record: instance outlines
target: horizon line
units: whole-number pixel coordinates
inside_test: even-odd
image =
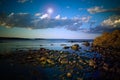
[[[11,39],[9,38],[14,39],[12,38],[21,39],[85,39],[83,38],[37,38],[39,37],[35,38],[23,37],[4,37],[0,36],[0,38],[7,38]],[[88,37],[87,39],[89,39]],[[94,39],[94,38],[93,37],[93,39]]]

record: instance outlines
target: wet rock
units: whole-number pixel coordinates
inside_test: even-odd
[[[79,50],[79,44],[75,44],[71,46],[71,49],[77,51]]]
[[[90,66],[94,68],[96,68],[96,62],[94,60],[90,59],[89,62],[89,66]]]
[[[42,46],[44,45],[39,45]]]
[[[69,72],[65,75],[69,78],[73,77],[72,76],[72,73]]]
[[[90,46],[90,43],[87,41],[82,43],[84,44],[82,45],[89,46]]]
[[[68,59],[64,58],[60,60],[60,63],[63,64],[67,64],[68,63]]]
[[[50,44],[52,46],[55,44]]]
[[[53,60],[49,59],[47,59],[47,62],[50,64],[54,65],[55,64]]]
[[[62,44],[59,46],[66,46],[66,44]]]
[[[47,58],[46,57],[42,57],[41,56],[40,61],[46,61]]]
[[[69,49],[71,47],[67,46],[62,47],[65,49]]]
[[[106,63],[103,64],[103,69],[107,71],[108,69],[109,71],[109,65]]]
[[[27,59],[32,59],[32,57],[30,56],[28,56]]]
[[[83,78],[77,78],[77,80],[83,80]]]

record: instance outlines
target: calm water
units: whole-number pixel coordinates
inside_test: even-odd
[[[21,50],[37,50],[41,48],[45,48],[49,49],[54,50],[69,51],[71,53],[75,53],[81,56],[85,56],[91,58],[93,58],[96,53],[94,52],[86,52],[86,50],[90,50],[91,47],[89,45],[88,47],[82,44],[83,42],[84,41],[89,41],[90,43],[94,40],[82,40],[83,39],[77,40],[73,40],[71,41],[76,41],[74,42],[70,42],[71,40],[65,39],[46,39],[44,40],[0,40],[0,54],[4,54],[9,53],[12,51]],[[6,75],[11,77],[12,75],[21,75],[21,74],[25,76],[25,78],[33,80],[37,80],[33,78],[40,77],[42,75],[44,75],[43,73],[38,76],[37,76],[32,75],[31,77],[31,72],[30,74],[31,69],[39,71],[41,74],[41,72],[45,72],[46,77],[47,75],[49,79],[50,80],[57,80],[52,77],[56,74],[59,75],[57,74],[61,75],[61,73],[58,69],[57,66],[53,68],[47,68],[43,69],[39,66],[35,67],[27,66],[23,66],[17,65],[11,66],[11,63],[7,62],[9,63],[4,63],[4,61],[2,62],[1,60],[0,70],[2,73],[2,75],[5,79],[6,77]],[[78,51],[75,51],[70,48],[68,49],[63,49],[64,46],[72,46],[74,44],[80,44],[78,45],[82,48]],[[84,72],[84,77],[89,77],[89,73]],[[95,56],[99,58],[101,56],[98,54]],[[17,74],[15,72],[13,71],[17,71]],[[83,71],[86,69],[87,69],[86,67]],[[46,80],[48,79],[44,79],[42,80]],[[96,74],[95,71],[94,73]],[[14,76],[12,77],[15,78]],[[5,78],[4,76],[5,74]],[[49,76],[50,75],[52,76]]]
[[[20,50],[37,50],[41,48],[44,48],[53,50],[57,50],[68,51],[72,53],[73,53],[73,52],[78,54],[82,53],[86,53],[84,54],[80,54],[82,55],[92,57],[92,55],[95,53],[85,52],[85,50],[90,50],[90,47],[85,47],[87,46],[82,45],[83,41],[87,41],[92,42],[93,40],[78,39],[74,40],[66,39],[45,39],[43,40],[0,40],[0,53],[3,54],[10,53],[11,51]],[[63,49],[64,46],[72,46],[74,44],[79,44],[80,48],[81,47],[80,51],[76,51],[69,49]],[[69,42],[71,41],[76,41],[74,42]]]

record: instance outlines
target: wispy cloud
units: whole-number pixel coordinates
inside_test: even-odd
[[[65,7],[69,9],[70,7],[71,6],[67,6]]]
[[[78,8],[79,11],[82,11],[84,9],[82,8]]]
[[[88,8],[87,11],[92,14],[105,12],[119,12],[120,10],[120,8],[107,9],[102,8],[104,7],[94,6],[96,7]]]
[[[83,17],[81,18],[82,22],[89,22],[89,21],[91,18],[91,16],[86,16],[88,17]]]
[[[36,13],[35,16],[37,16],[37,17],[42,15],[40,14],[42,13]]]
[[[18,3],[23,3],[28,2],[32,2],[32,0],[18,0]]]

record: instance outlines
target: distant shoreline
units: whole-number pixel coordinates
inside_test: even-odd
[[[53,40],[57,40],[57,38],[28,38],[15,37],[0,37],[0,40],[48,40],[46,39]],[[61,39],[63,38],[58,38],[60,40],[95,40],[93,39],[63,39],[65,38]]]

